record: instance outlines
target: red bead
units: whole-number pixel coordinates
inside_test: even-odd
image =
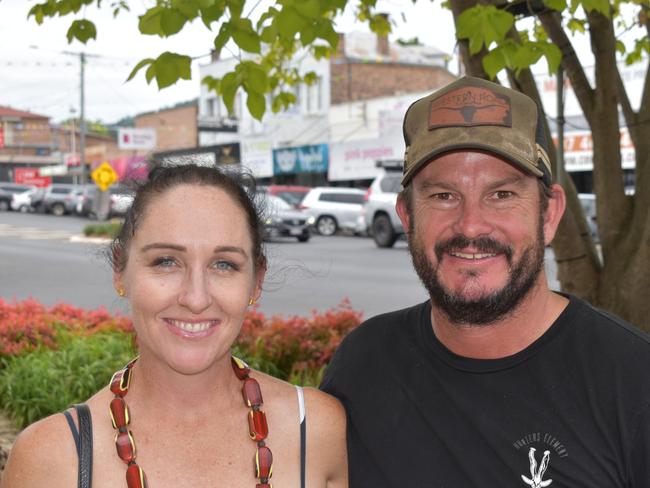
[[[272,477],[272,469],[273,459],[271,451],[268,447],[260,447],[257,451],[255,458],[255,477],[257,478],[265,480]]]
[[[243,380],[247,378],[250,372],[249,366],[242,360],[233,356],[232,355],[231,362],[232,368],[236,375],[238,379]]]
[[[111,401],[110,406],[110,411],[112,424],[114,429],[119,429],[128,425],[130,421],[130,419],[128,407],[125,401],[122,397],[116,397]]]
[[[117,396],[124,397],[128,392],[130,384],[131,369],[128,366],[122,370],[116,372],[113,376],[111,380],[110,386],[110,390]]]
[[[125,463],[129,463],[135,460],[136,454],[136,450],[135,443],[130,431],[124,432],[117,432],[115,439],[116,447],[118,455]]]
[[[144,473],[140,467],[136,463],[132,463],[127,469],[126,478],[128,488],[147,488],[147,484],[146,477]]]
[[[245,404],[249,407],[257,407],[262,406],[263,402],[261,390],[259,384],[254,378],[248,378],[244,380],[242,391]]]
[[[267,437],[268,433],[268,426],[265,414],[262,410],[251,410],[248,417],[249,423],[249,431],[251,439],[257,442],[263,440]]]

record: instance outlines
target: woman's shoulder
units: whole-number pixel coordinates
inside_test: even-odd
[[[77,455],[74,440],[67,422],[63,414],[58,413],[38,421],[25,428],[18,436],[12,448],[2,479],[2,488],[12,488],[37,486],[60,487],[68,487],[76,485]]]

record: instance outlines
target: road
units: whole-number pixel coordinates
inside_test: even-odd
[[[266,243],[266,248],[269,264],[263,295],[258,309],[266,314],[297,315],[309,314],[313,310],[324,311],[348,299],[354,309],[363,311],[366,317],[412,305],[425,299],[426,295],[413,270],[405,241],[399,241],[393,249],[377,249],[370,238],[340,236],[328,237],[315,236],[307,243],[288,241]],[[87,308],[105,307],[112,312],[129,313],[125,301],[117,297],[112,285],[110,269],[103,255],[107,245],[70,242],[70,236],[80,235],[88,220],[74,217],[56,217],[44,215],[0,212],[0,297],[7,300],[33,297],[48,305],[61,302]],[[547,254],[547,270],[551,276],[555,276],[555,264],[551,254]],[[552,287],[557,288],[555,280],[551,278]]]

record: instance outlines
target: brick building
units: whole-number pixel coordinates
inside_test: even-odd
[[[135,116],[134,126],[137,128],[153,128],[156,133],[156,152],[173,150],[196,147],[198,139],[197,130],[198,100],[192,100],[174,106],[157,111],[140,114]]]
[[[389,96],[426,91],[445,85],[455,78],[447,69],[448,55],[431,47],[418,45],[402,45],[398,43],[389,43],[387,36],[361,33],[354,33],[350,35],[340,34],[336,55],[330,59],[330,95],[332,105]]]

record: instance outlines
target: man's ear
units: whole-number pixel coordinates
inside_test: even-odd
[[[543,226],[545,245],[549,245],[553,239],[555,235],[560,222],[566,208],[566,195],[563,188],[558,184],[553,184],[550,189],[551,195],[548,201],[548,206],[544,215],[544,222]]]
[[[410,214],[408,210],[408,203],[405,201],[408,196],[404,196],[404,193],[399,193],[396,203],[396,210],[399,217],[402,223],[405,232],[408,233],[410,229]]]
[[[121,273],[115,272],[113,274],[113,283],[115,291],[119,293],[119,290],[124,290],[124,287],[122,279]]]

